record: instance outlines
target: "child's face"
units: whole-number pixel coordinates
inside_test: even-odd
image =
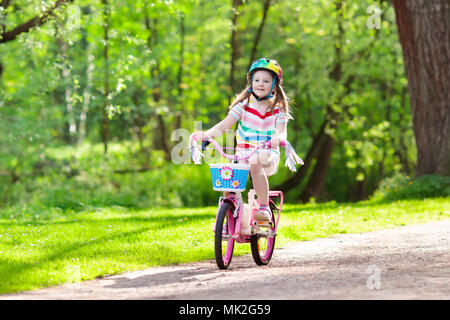
[[[254,74],[252,82],[252,88],[254,92],[257,96],[261,98],[266,96],[269,94],[272,87],[273,76],[270,72],[263,70],[259,70],[254,73]]]

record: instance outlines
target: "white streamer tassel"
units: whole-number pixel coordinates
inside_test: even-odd
[[[296,164],[304,165],[304,163],[302,159],[297,155],[294,149],[291,144],[287,141],[286,140],[286,145],[285,149],[286,159],[285,166],[289,168],[291,171],[296,172]]]
[[[192,134],[190,138],[190,143],[189,147],[191,152],[191,157],[195,165],[196,163],[197,165],[202,163],[202,157],[204,157],[204,154],[200,151],[200,147],[198,146],[196,141],[193,139],[193,135],[195,134]]]

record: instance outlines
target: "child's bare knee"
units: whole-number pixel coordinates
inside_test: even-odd
[[[262,172],[262,168],[258,163],[254,163],[250,165],[250,173],[253,175],[257,174],[261,174]]]
[[[260,152],[251,157],[250,162],[250,164],[259,165],[257,166],[263,167],[268,165],[269,163],[270,165],[270,156],[264,152]]]

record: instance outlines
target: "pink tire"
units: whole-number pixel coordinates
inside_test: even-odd
[[[234,233],[235,229],[232,206],[228,203],[223,203],[220,209],[216,220],[215,233],[215,256],[217,265],[221,269],[227,269],[231,262],[234,248],[235,240],[232,236]]]

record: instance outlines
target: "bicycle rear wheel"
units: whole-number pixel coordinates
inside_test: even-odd
[[[234,248],[235,240],[232,236],[235,229],[232,206],[228,203],[223,203],[218,213],[215,229],[215,256],[217,265],[221,269],[227,269],[231,262]]]
[[[275,240],[276,236],[274,235],[273,237],[260,235],[259,233],[252,235],[250,240],[252,256],[256,264],[260,266],[268,264],[272,256],[275,246]],[[275,213],[272,209],[272,222],[271,231],[274,232],[275,230]]]

